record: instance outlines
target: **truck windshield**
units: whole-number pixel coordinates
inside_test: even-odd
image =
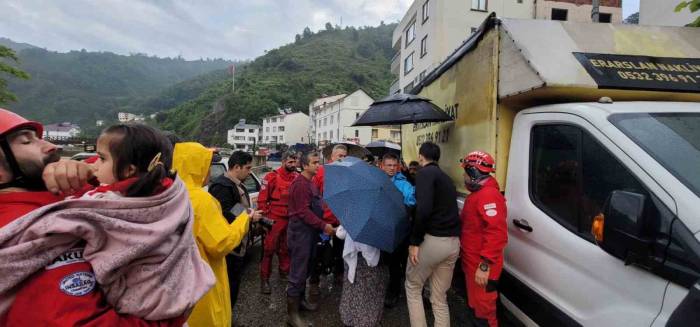
[[[652,156],[656,160],[697,195],[700,196],[700,113],[636,113],[632,114],[614,114],[609,117],[609,121],[618,128]]]

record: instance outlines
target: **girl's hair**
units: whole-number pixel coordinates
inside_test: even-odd
[[[160,131],[143,124],[131,123],[114,125],[104,130],[102,134],[112,136],[109,147],[110,153],[114,161],[113,172],[119,181],[127,178],[126,173],[130,165],[135,166],[137,180],[128,188],[124,196],[131,197],[137,197],[150,196],[160,191],[162,187],[162,180],[166,178],[174,178],[175,174],[171,172],[173,145]],[[150,164],[160,152],[160,159],[156,165],[151,167],[152,171],[148,171]]]

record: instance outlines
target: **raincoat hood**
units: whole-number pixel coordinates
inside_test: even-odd
[[[209,173],[213,155],[213,152],[197,142],[187,142],[183,143],[176,143],[173,156],[173,169],[177,171],[178,176],[184,181],[188,188],[199,188],[204,186]]]

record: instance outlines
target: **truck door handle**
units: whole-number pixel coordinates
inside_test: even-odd
[[[525,231],[529,233],[533,232],[533,229],[525,219],[514,219],[513,222],[514,225],[520,229]]]

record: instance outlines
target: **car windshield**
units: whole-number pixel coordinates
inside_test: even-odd
[[[609,121],[618,128],[652,156],[656,160],[697,195],[700,196],[700,113],[636,113],[632,114],[615,114],[610,116]]]

